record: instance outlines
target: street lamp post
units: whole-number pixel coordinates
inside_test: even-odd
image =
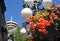
[[[26,20],[29,20],[29,17],[33,15],[34,17],[35,14],[34,13],[39,10],[39,7],[38,7],[42,2],[44,0],[24,0],[24,5],[23,6],[24,8],[21,12],[22,17]],[[25,26],[30,22],[26,23],[28,22],[23,22],[25,23],[21,25],[27,24],[24,26],[27,27]]]
[[[22,17],[26,20],[28,20],[28,21],[25,22],[21,25],[26,28],[26,25],[29,24],[29,19],[30,16],[34,16],[36,14],[33,14],[39,10],[39,6],[42,2],[44,0],[24,0],[24,5],[23,6],[24,8],[21,12]]]

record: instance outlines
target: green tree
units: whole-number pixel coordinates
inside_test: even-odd
[[[20,40],[23,41],[30,41],[30,37],[21,36]]]
[[[13,30],[14,41],[30,41],[29,38],[30,37],[22,36],[20,33],[20,27],[18,25],[14,31]]]
[[[20,41],[20,37],[21,39],[20,34],[20,27],[18,26],[17,25],[16,30],[13,31],[14,41]]]

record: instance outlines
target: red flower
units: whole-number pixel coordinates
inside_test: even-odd
[[[39,22],[43,22],[44,20],[45,19],[41,17],[39,20]]]
[[[33,22],[28,23],[31,25],[32,25],[35,23]]]
[[[52,15],[51,17],[50,15],[50,20],[53,19]]]
[[[42,32],[42,29],[38,29],[39,32]]]
[[[35,16],[30,16],[30,22],[34,22],[35,20]]]
[[[35,16],[30,16],[31,19],[35,18]]]
[[[47,34],[47,30],[45,29],[43,29],[42,32],[43,34]]]
[[[54,18],[55,17],[56,17],[55,13],[51,13],[50,17]]]
[[[55,23],[54,22],[52,18],[49,22],[51,24]]]
[[[51,25],[48,20],[45,20],[45,25],[46,27]]]
[[[38,23],[40,22],[37,23],[38,28],[46,28],[44,22],[42,23],[43,22]]]
[[[45,29],[39,29],[38,31],[43,34],[47,34],[49,32]]]
[[[30,28],[35,28],[37,26],[33,23],[35,22],[30,22]]]

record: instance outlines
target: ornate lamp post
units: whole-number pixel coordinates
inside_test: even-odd
[[[26,33],[26,29],[26,25],[30,23],[29,22],[30,16],[34,16],[35,15],[34,12],[37,12],[39,9],[38,4],[39,6],[42,2],[42,0],[24,0],[25,4],[23,6],[24,8],[21,12],[22,17],[26,20],[28,20],[22,24],[22,28],[23,27],[20,32],[23,33],[23,31],[25,31],[24,33]]]
[[[38,11],[39,7],[37,6],[42,3],[43,0],[24,0],[24,4],[25,3],[23,6],[24,8],[21,12],[22,17],[26,20],[29,20],[29,17],[36,14],[33,13],[37,11]],[[24,22],[23,25],[26,26],[29,22]],[[26,25],[24,25],[25,23]]]
[[[26,9],[25,10],[22,10],[24,12],[24,14],[22,13],[23,18],[26,19],[28,21],[24,22],[22,25],[23,27],[26,28],[26,26],[28,24],[30,25],[30,32],[32,33],[32,36],[33,38],[31,39],[31,41],[54,41],[56,39],[56,41],[58,40],[56,39],[56,35],[57,37],[59,36],[60,37],[59,34],[58,34],[58,36],[57,36],[57,33],[60,33],[56,31],[60,31],[58,29],[55,29],[55,28],[59,28],[59,26],[57,26],[57,24],[60,24],[60,23],[56,22],[60,20],[55,21],[55,19],[57,19],[59,17],[60,18],[59,16],[57,17],[57,14],[59,14],[60,15],[60,13],[59,13],[60,11],[59,12],[55,12],[56,10],[58,10],[58,8],[60,8],[59,6],[57,8],[55,4],[54,6],[51,7],[52,4],[52,0],[44,0],[42,1],[43,0],[39,1],[39,0],[34,0],[34,2],[33,5],[30,7],[29,3],[27,4],[28,1],[25,0],[26,2],[25,2],[26,4],[24,6],[25,9],[26,7],[30,8],[33,11],[33,16],[32,13],[25,13],[25,11],[27,11],[28,9],[26,10]],[[41,10],[41,12],[39,12],[40,10],[38,6],[42,3],[44,7],[44,9],[43,10]],[[24,16],[29,16],[25,18]],[[31,2],[31,0],[29,2]],[[29,10],[29,12],[31,11]],[[54,23],[57,23],[57,24]],[[51,11],[53,11],[51,12]],[[52,13],[52,12],[54,12]],[[58,39],[60,39],[58,38]],[[49,8],[48,7],[49,7]],[[47,8],[48,8],[48,9]],[[59,10],[60,10],[60,9]],[[36,14],[35,14],[36,13]],[[31,15],[32,15],[32,16]],[[31,16],[31,17],[30,17]],[[30,17],[30,18],[29,17]],[[48,18],[47,18],[48,17]],[[33,40],[32,40],[33,39]]]

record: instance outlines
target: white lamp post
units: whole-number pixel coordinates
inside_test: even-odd
[[[44,8],[47,9],[47,7],[51,6],[52,4],[52,0],[43,0],[42,5],[43,3]]]
[[[22,17],[26,20],[28,20],[30,16],[34,15],[31,13],[33,13],[31,9],[29,8],[24,8],[21,12]]]

